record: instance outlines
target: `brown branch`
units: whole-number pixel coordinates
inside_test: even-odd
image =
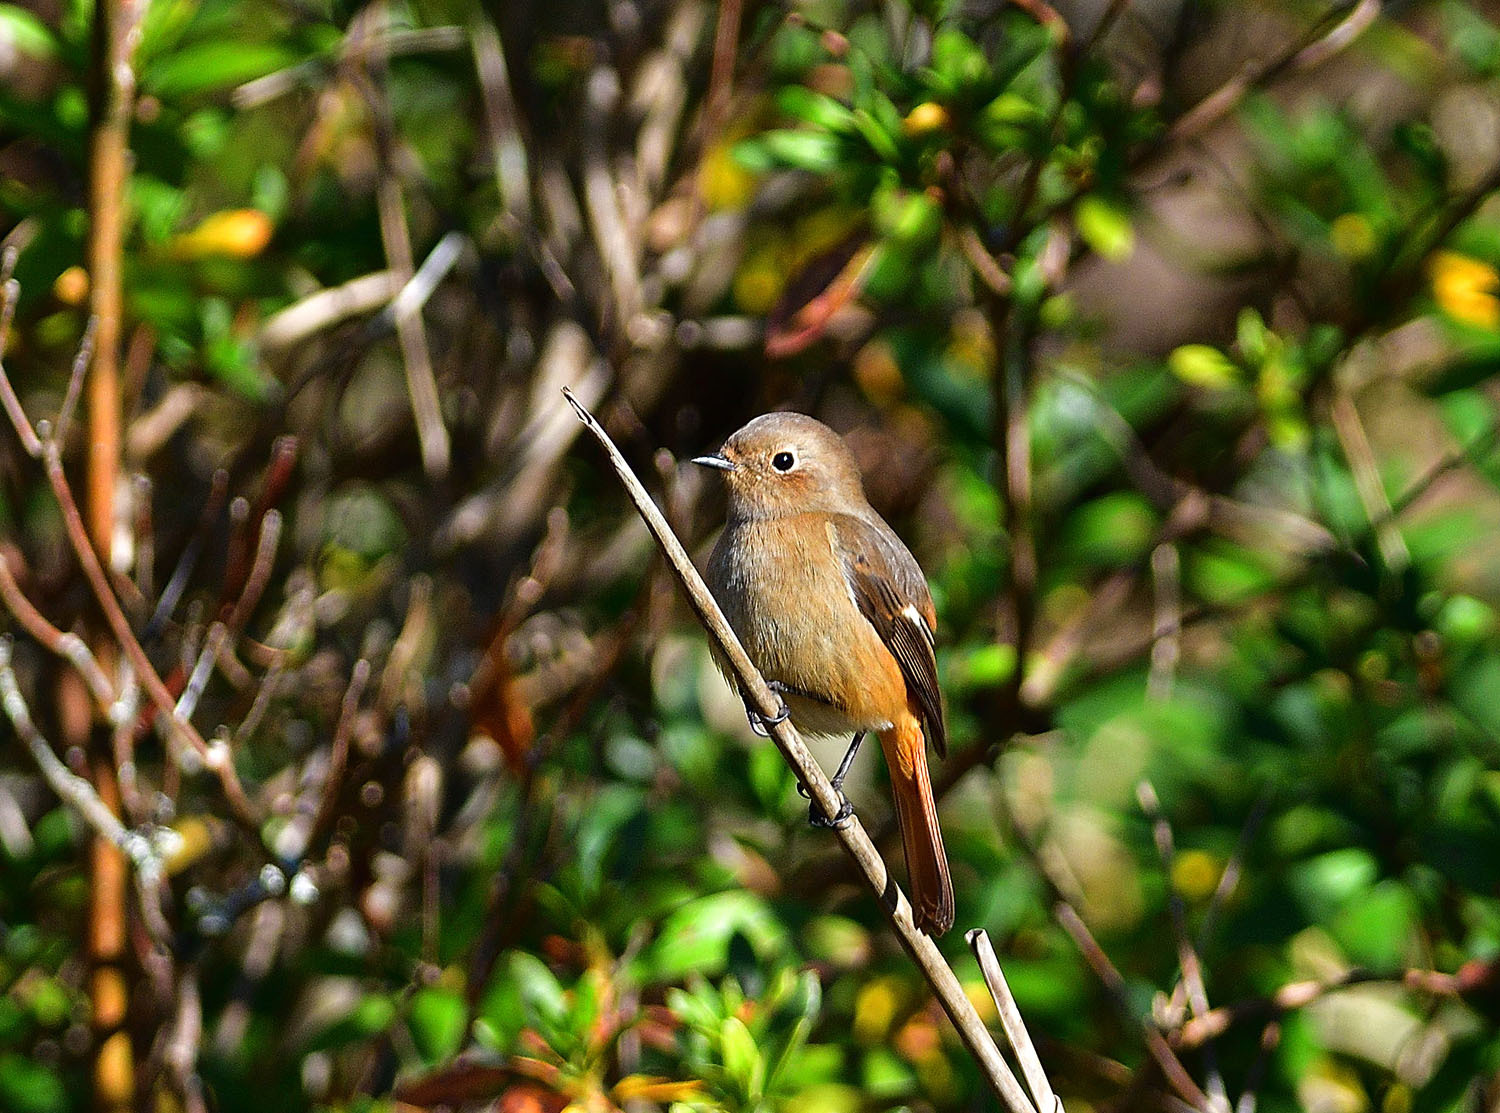
[[[50,623],[25,596],[10,569],[9,553],[0,550],[0,599],[29,635],[50,652],[67,660],[83,677],[101,713],[108,715],[117,698],[103,670],[83,639],[74,633],[61,631]]]
[[[415,269],[404,192],[395,157],[395,138],[384,81],[388,59],[379,29],[363,41],[346,44],[356,50],[350,57],[359,60],[365,81],[361,82],[374,120],[374,137],[381,170],[376,189],[376,203],[382,243],[390,273],[403,287],[413,279]],[[451,441],[443,420],[435,373],[420,310],[404,308],[393,314],[425,475],[434,481],[446,478],[451,462]],[[389,18],[381,10],[380,19]]]
[[[1010,989],[987,933],[982,929],[974,929],[967,933],[966,940],[975,956],[995,1004],[1002,1029],[1015,1055],[1037,1109],[1045,1113],[1060,1113],[1062,1107],[1051,1086],[1020,1013],[1019,1006]]]
[[[1311,41],[1304,40],[1267,62],[1248,66],[1176,120],[1166,134],[1167,141],[1174,142],[1196,136],[1233,111],[1250,91],[1283,74],[1305,72],[1324,63],[1351,45],[1379,17],[1381,6],[1378,0],[1361,0],[1327,32],[1319,34],[1315,27]]]
[[[281,533],[282,517],[279,511],[272,509],[262,515],[256,551],[239,597],[226,619],[226,625],[231,632],[241,631],[258,604],[269,581]]]
[[[42,445],[45,469],[60,509],[69,540],[118,646],[130,662],[157,712],[168,719],[167,730],[189,746],[219,778],[227,800],[237,819],[258,835],[259,819],[246,795],[225,747],[212,747],[189,721],[175,715],[176,701],[151,662],[129,625],[88,536],[63,468],[57,444],[44,425]]]
[[[828,814],[837,814],[842,802],[789,719],[770,725],[780,712],[781,702],[752,663],[675,534],[605,430],[566,387],[563,395],[608,455],[610,463],[673,570],[702,626],[728,661],[748,705],[768,721],[771,736],[813,801]],[[1035,1113],[1034,1108],[933,940],[914,926],[909,902],[891,877],[885,863],[857,816],[834,834],[860,869],[870,890],[878,897],[901,944],[917,965],[997,1096],[1013,1113]]]
[[[123,321],[123,246],[126,202],[130,173],[129,131],[135,96],[134,53],[149,0],[94,0],[90,82],[92,127],[89,142],[89,217],[87,257],[94,357],[86,386],[88,430],[86,485],[87,533],[80,527],[73,542],[88,548],[90,537],[104,565],[110,567],[116,486],[122,462],[120,356]],[[96,970],[90,993],[97,1021],[113,1026],[124,1022],[129,996],[120,962],[124,956],[126,873],[119,855],[98,841],[91,850],[91,879],[89,903],[89,957]],[[94,1097],[100,1110],[127,1110],[134,1097],[136,1066],[128,1033],[117,1029],[104,1035],[94,1061]],[[92,764],[97,788],[116,812],[120,808],[111,753],[95,753]],[[62,475],[55,442],[43,448],[50,474]],[[108,668],[114,650],[102,641],[94,647]],[[95,560],[99,588],[114,602],[114,596]],[[74,392],[70,389],[59,429],[70,419]]]
[[[1398,985],[1414,991],[1440,996],[1459,996],[1462,986],[1458,976],[1431,970],[1411,969],[1393,974],[1355,969],[1338,978],[1288,983],[1266,997],[1255,998],[1216,1008],[1190,1020],[1169,1034],[1171,1045],[1178,1050],[1195,1050],[1241,1021],[1274,1019],[1307,1005],[1330,993],[1357,985],[1374,983]]]
[[[1182,987],[1192,1016],[1196,1018],[1210,1011],[1200,958],[1188,931],[1185,904],[1172,876],[1176,857],[1174,836],[1162,810],[1154,786],[1148,781],[1143,780],[1137,784],[1137,799],[1152,828],[1154,841],[1161,861],[1169,894],[1169,907],[1177,948]],[[1227,1111],[1229,1106],[1225,1083],[1217,1064],[1214,1046],[1206,1041],[1203,1048],[1210,1108]],[[1179,1000],[1175,991],[1171,998],[1174,1004]]]
[[[160,861],[149,840],[125,828],[117,816],[102,800],[91,782],[67,769],[37,728],[20,689],[11,663],[12,645],[9,637],[0,636],[0,703],[17,736],[28,749],[49,787],[66,804],[100,837],[120,850],[140,867],[150,869],[153,861],[159,873]]]
[[[42,450],[40,439],[26,415],[7,373],[0,362],[0,401],[27,454],[35,458],[40,458]],[[7,273],[15,266],[16,254],[14,247],[5,249],[4,261],[0,265],[7,274],[0,288],[0,358],[2,358],[8,343],[13,315],[19,296],[19,283]]]
[[[340,714],[330,746],[330,755],[320,795],[320,801],[305,843],[298,853],[297,857],[304,857],[313,851],[323,836],[331,831],[337,811],[338,797],[348,763],[348,752],[359,704],[371,674],[371,665],[367,659],[361,658],[355,664],[341,704]]]
[[[1121,1015],[1130,1019],[1134,1016],[1125,980],[1094,937],[1075,908],[1065,900],[1060,900],[1054,907],[1055,918],[1073,940],[1079,951],[1107,991]],[[1138,1022],[1147,1050],[1168,1083],[1181,1099],[1197,1110],[1208,1110],[1212,1108],[1208,1095],[1194,1081],[1163,1034],[1149,1022]]]

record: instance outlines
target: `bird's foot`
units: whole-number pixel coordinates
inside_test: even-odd
[[[836,783],[833,790],[838,794],[841,804],[836,814],[830,817],[824,810],[819,802],[811,799],[811,795],[805,786],[799,783],[797,789],[799,794],[810,799],[808,819],[809,825],[817,829],[840,830],[848,825],[854,813],[853,806]]]
[[[777,713],[771,717],[766,717],[757,710],[746,699],[745,704],[745,713],[752,732],[761,737],[770,737],[770,727],[786,721],[790,715],[790,709],[783,700]],[[786,689],[780,682],[771,681],[767,686],[778,695]]]

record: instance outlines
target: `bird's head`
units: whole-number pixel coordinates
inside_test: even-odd
[[[790,412],[777,412],[756,417],[729,437],[716,455],[697,457],[692,462],[721,471],[728,487],[730,517],[751,518],[772,518],[810,511],[857,513],[867,505],[858,468],[844,440],[828,426],[806,415]]]

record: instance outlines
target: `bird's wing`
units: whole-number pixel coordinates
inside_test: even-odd
[[[854,601],[896,659],[910,692],[914,695],[926,727],[927,736],[941,757],[946,755],[946,735],[934,648],[935,611],[926,581],[915,559],[885,523],[847,515],[834,515],[830,523],[830,533]]]

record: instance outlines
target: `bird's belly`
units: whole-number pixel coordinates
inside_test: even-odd
[[[715,594],[750,657],[767,679],[785,685],[784,697],[798,730],[817,735],[888,729],[907,704],[906,685],[895,660],[855,604],[825,531],[788,528],[782,522],[755,522],[742,525],[738,530],[759,532],[759,537],[725,535],[715,553],[712,579]]]

